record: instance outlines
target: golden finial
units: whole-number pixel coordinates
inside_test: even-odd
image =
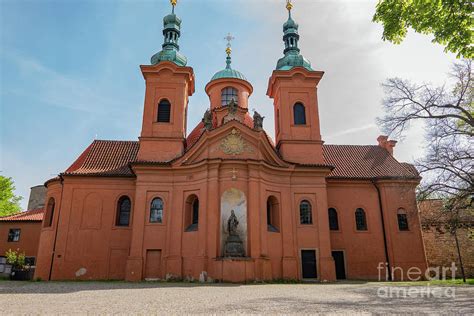
[[[227,55],[230,55],[232,51],[231,47],[227,47],[226,50],[225,49]]]
[[[287,0],[286,9],[289,11],[291,11],[293,7],[293,3],[292,5],[291,0]]]
[[[170,2],[172,6],[172,14],[174,14],[174,10],[176,5],[177,5],[177,1],[179,0],[170,0]]]

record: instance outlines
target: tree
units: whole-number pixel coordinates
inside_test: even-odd
[[[21,210],[19,203],[23,197],[17,196],[14,193],[15,187],[12,178],[8,178],[0,175],[0,216],[5,216],[17,213]]]
[[[426,143],[425,156],[414,163],[422,176],[423,180],[417,191],[419,200],[430,198],[440,198],[445,200],[445,210],[448,214],[450,230],[456,240],[456,246],[459,247],[456,232],[459,227],[459,221],[460,213],[470,209],[474,193],[474,148],[473,144],[474,128],[474,83],[472,75],[472,60],[464,60],[454,63],[450,77],[454,83],[450,90],[446,86],[436,87],[427,84],[417,85],[398,78],[388,79],[383,85],[386,95],[383,104],[386,115],[378,119],[378,123],[387,134],[403,137],[405,132],[409,129],[411,123],[418,121],[425,123]],[[459,261],[462,268],[462,259],[458,248]]]
[[[384,29],[382,39],[397,44],[401,43],[406,36],[408,28],[412,28],[415,32],[423,34],[433,34],[434,37],[432,41],[445,46],[445,52],[449,51],[457,54],[457,57],[474,58],[473,36],[472,32],[473,28],[472,16],[473,12],[473,6],[471,0],[433,0],[429,1],[419,0],[379,0],[373,17],[373,21],[383,24]]]

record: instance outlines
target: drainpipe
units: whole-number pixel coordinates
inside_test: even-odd
[[[376,183],[376,179],[375,178],[371,180],[371,181],[375,188],[376,188],[378,196],[379,207],[381,219],[382,228],[384,245],[385,258],[386,260],[388,272],[388,280],[392,282],[392,274],[389,257],[386,233],[382,202],[380,189],[377,185]]]
[[[56,226],[55,235],[53,245],[51,261],[50,269],[48,277],[48,281],[52,280],[51,279],[54,262],[56,245],[58,233],[60,216],[60,210],[62,206],[64,183],[63,185],[64,180],[62,176],[60,175],[59,175],[61,183],[61,196],[59,206],[60,206],[57,211],[58,211],[58,218]],[[54,217],[53,220],[54,222]]]

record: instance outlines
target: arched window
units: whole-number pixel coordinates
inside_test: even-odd
[[[306,200],[304,200],[300,202],[299,211],[300,209],[300,223],[303,224],[312,224],[312,208],[310,202]]]
[[[130,198],[126,196],[122,196],[118,201],[117,205],[116,226],[129,226],[131,209],[131,202]]]
[[[335,208],[329,208],[328,211],[329,224],[330,230],[339,230],[338,221],[338,216],[337,212]]]
[[[55,205],[55,201],[54,198],[51,197],[48,201],[45,217],[44,222],[44,227],[48,227],[52,226],[54,218]]]
[[[235,104],[238,104],[238,90],[232,87],[227,87],[221,90],[221,104],[222,106],[226,106],[233,100]]]
[[[157,122],[170,122],[171,109],[171,105],[169,101],[165,99],[164,99],[160,101],[158,105],[158,109]]]
[[[397,212],[397,216],[398,226],[400,231],[408,231],[409,229],[408,220],[406,211],[402,208],[399,208]]]
[[[185,208],[185,231],[189,232],[190,231],[196,231],[198,230],[199,218],[199,200],[197,196],[193,194],[187,198]]]
[[[192,206],[192,224],[194,225],[198,225],[199,219],[199,201],[197,197],[196,199],[194,199]]]
[[[356,229],[360,231],[366,231],[367,229],[367,224],[365,211],[361,208],[357,208],[355,212]]]
[[[163,221],[163,200],[160,198],[154,198],[151,203],[150,210],[150,223],[162,223]]]
[[[294,125],[306,125],[306,121],[305,108],[303,104],[301,103],[296,103],[293,107],[294,121]]]
[[[268,231],[275,232],[279,232],[280,223],[279,214],[279,205],[278,200],[273,196],[269,196],[267,200],[267,227]]]

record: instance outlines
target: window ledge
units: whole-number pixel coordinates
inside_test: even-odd
[[[115,225],[111,228],[114,230],[130,230],[132,229],[131,225],[129,226],[119,226]]]
[[[157,226],[164,226],[166,225],[162,222],[147,222],[146,225]]]
[[[267,225],[267,228],[268,232],[273,232],[278,233],[280,232],[278,228],[272,225]]]
[[[198,224],[192,224],[188,226],[185,230],[185,232],[189,232],[198,231]]]

